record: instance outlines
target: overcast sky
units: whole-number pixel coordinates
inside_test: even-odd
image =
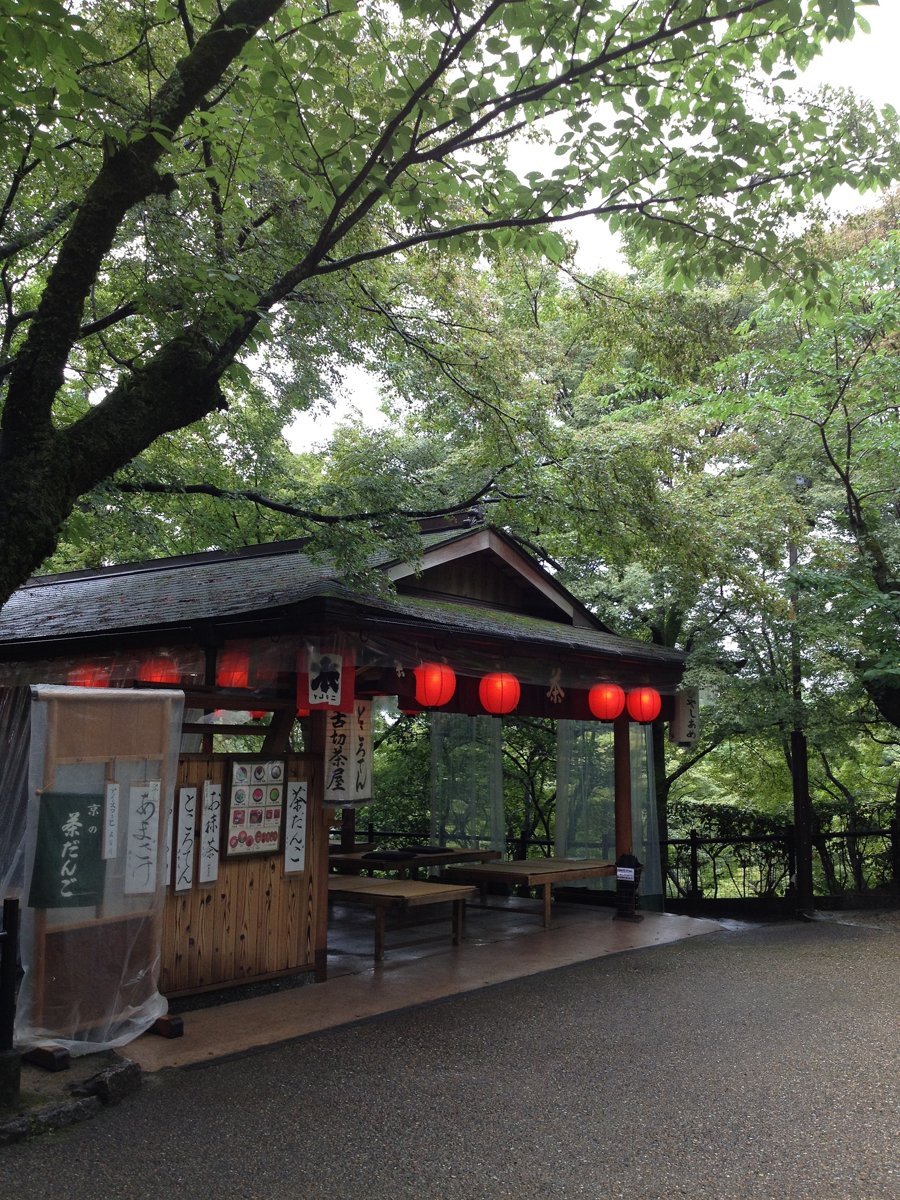
[[[900,0],[883,0],[879,6],[866,6],[861,10],[871,26],[871,34],[857,33],[852,40],[832,44],[799,80],[802,87],[816,87],[824,83],[853,88],[857,93],[880,106],[887,104],[900,108]],[[329,414],[302,414],[286,432],[294,450],[307,449],[328,439],[336,424],[357,410],[368,425],[379,426],[387,423],[378,409],[378,397],[374,381],[364,373],[354,370],[347,374],[342,396]],[[568,227],[581,243],[579,266],[588,271],[602,265],[613,267],[620,265],[612,238],[605,226],[598,221],[588,230],[584,221]],[[843,209],[866,207],[875,202],[871,192],[861,197],[848,190],[832,196],[832,203]]]

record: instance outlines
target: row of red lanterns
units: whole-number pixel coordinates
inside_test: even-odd
[[[592,687],[588,694],[588,704],[593,716],[602,721],[613,721],[627,709],[630,718],[641,723],[649,723],[657,718],[661,710],[661,698],[656,689],[645,687],[633,689],[626,694],[622,687],[613,683],[600,683]],[[452,668],[443,663],[425,662],[414,669],[416,702],[426,708],[441,707],[447,704],[455,693],[456,677]],[[505,672],[496,672],[483,677],[479,684],[479,700],[484,710],[493,715],[509,714],[517,707],[521,696],[521,685],[515,675]]]
[[[598,683],[588,691],[588,705],[593,715],[600,721],[613,721],[627,709],[630,718],[641,723],[649,723],[657,718],[661,709],[661,697],[655,689],[648,687],[635,688],[627,693],[616,683]],[[424,708],[441,708],[452,699],[456,689],[456,673],[445,663],[423,662],[414,669],[416,702]],[[479,683],[479,700],[486,712],[496,716],[511,713],[518,705],[521,695],[521,685],[515,675],[507,672],[496,672],[484,676]],[[249,656],[245,651],[230,650],[220,656],[216,677],[217,686],[244,689],[249,687]],[[177,663],[169,656],[159,655],[143,660],[135,677],[138,681],[171,685],[181,683],[181,674]],[[68,682],[77,686],[108,687],[112,666],[97,664],[85,664],[69,671]],[[254,717],[264,716],[264,712],[253,712]]]
[[[241,650],[227,650],[220,656],[216,674],[216,683],[218,687],[244,689],[249,687],[250,664],[249,653]],[[181,684],[182,672],[176,661],[168,655],[154,655],[145,659],[139,664],[134,677],[137,682],[174,686]],[[112,671],[112,664],[86,663],[71,669],[67,676],[68,683],[74,686],[89,687],[109,687]],[[260,719],[266,715],[266,709],[251,712],[253,719]]]

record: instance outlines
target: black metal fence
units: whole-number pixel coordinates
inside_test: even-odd
[[[780,834],[748,836],[702,836],[694,830],[687,837],[670,839],[665,846],[665,899],[675,902],[722,901],[779,901],[790,897],[796,865],[793,828],[787,827]],[[813,835],[813,870],[815,895],[822,898],[900,893],[900,827],[895,819],[887,828],[833,832],[819,832]],[[427,830],[420,828],[378,830],[371,825],[357,833],[357,839],[384,846],[396,846],[429,840]],[[589,857],[614,858],[614,843],[579,846]],[[530,839],[527,844],[531,854],[551,855],[554,848],[544,840]],[[509,856],[522,852],[521,839],[506,839]]]
[[[671,839],[667,844],[666,873],[666,898],[673,900],[774,900],[789,897],[796,866],[793,829],[789,826],[779,835],[748,837],[702,837],[694,830],[687,838]],[[886,829],[822,832],[813,835],[813,875],[815,895],[822,897],[883,893],[900,887],[900,831],[896,820]]]

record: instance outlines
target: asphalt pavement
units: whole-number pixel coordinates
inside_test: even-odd
[[[853,923],[832,919],[727,929],[673,944],[604,957],[382,1016],[199,1068],[168,1070],[147,1076],[140,1090],[88,1122],[0,1150],[0,1196],[28,1200],[158,1200],[177,1196],[201,1200],[549,1200],[574,1197],[664,1200],[899,1200],[900,1190],[900,925],[876,922]]]

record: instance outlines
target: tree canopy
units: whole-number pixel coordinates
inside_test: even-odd
[[[524,253],[563,257],[562,223],[577,213],[603,216],[635,241],[656,239],[672,277],[724,268],[751,249],[761,267],[775,262],[786,224],[814,210],[816,199],[840,182],[876,187],[894,175],[894,114],[879,116],[844,93],[789,99],[783,84],[831,39],[847,38],[862,21],[853,0],[616,0],[572,5],[565,0],[409,0],[385,5],[347,0],[180,0],[149,5],[108,0],[0,0],[0,279],[4,311],[0,371],[4,391],[0,441],[0,601],[46,558],[78,501],[166,436],[219,412],[301,408],[326,393],[333,366],[399,337],[387,299],[406,288],[406,310],[435,303],[433,268],[411,273],[417,249],[465,255]],[[552,164],[518,175],[510,168],[509,147],[530,136],[553,146]],[[165,485],[140,468],[126,482],[150,492]]]

